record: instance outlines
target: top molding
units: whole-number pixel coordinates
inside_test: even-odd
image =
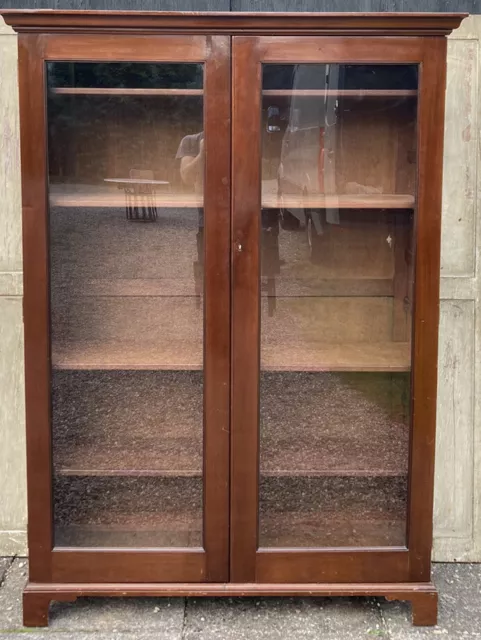
[[[234,34],[295,35],[299,34],[320,35],[373,35],[446,36],[459,26],[466,13],[308,13],[200,12],[91,11],[29,10],[4,10],[0,12],[6,23],[19,33],[68,33],[73,32],[98,33],[120,33],[124,32],[159,33]]]

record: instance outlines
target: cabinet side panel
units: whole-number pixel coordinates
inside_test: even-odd
[[[46,581],[50,580],[52,539],[51,470],[49,334],[47,218],[46,199],[46,159],[44,85],[44,64],[37,36],[23,35],[19,37],[19,58],[22,176],[24,286],[25,366],[27,443],[28,501],[29,530],[30,581]]]
[[[441,215],[443,155],[444,99],[446,80],[446,49],[447,43],[445,38],[424,39],[424,54],[421,67],[419,117],[418,192],[418,208],[416,238],[414,330],[413,355],[413,420],[411,450],[410,498],[408,533],[408,544],[411,554],[411,580],[429,580],[432,537],[432,524],[437,372],[437,339],[439,312],[440,229]]]

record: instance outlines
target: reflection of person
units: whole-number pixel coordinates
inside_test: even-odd
[[[199,133],[185,136],[181,141],[175,157],[180,160],[180,173],[183,183],[194,188],[196,194],[203,194],[204,170],[204,131]],[[197,307],[200,308],[200,301],[202,294],[203,266],[204,242],[203,243],[204,227],[204,221],[203,208],[198,208],[198,229],[196,237],[197,253],[197,259],[193,264],[195,290],[197,298]]]
[[[196,193],[202,193],[203,188],[204,160],[204,131],[199,133],[185,136],[181,141],[175,157],[180,160],[180,173],[182,180],[186,185],[193,186]]]

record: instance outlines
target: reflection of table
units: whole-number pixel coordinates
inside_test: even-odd
[[[157,220],[157,209],[154,199],[155,187],[159,185],[165,186],[171,184],[167,181],[149,179],[143,178],[107,178],[104,182],[117,184],[119,189],[123,189],[125,194],[126,202],[126,214],[127,220],[147,221],[151,222]]]

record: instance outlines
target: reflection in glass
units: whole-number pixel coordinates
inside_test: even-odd
[[[48,63],[49,202],[53,440],[55,545],[74,546],[130,546],[175,547],[202,546],[203,342],[203,129],[202,64]]]
[[[300,64],[296,65],[263,65],[262,112],[261,309],[261,424],[259,545],[263,547],[384,546],[405,544],[410,413],[411,325],[413,266],[412,230],[414,217],[416,157],[417,66]]]

